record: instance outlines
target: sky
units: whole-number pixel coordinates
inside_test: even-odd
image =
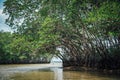
[[[11,29],[8,25],[5,24],[5,20],[8,16],[2,13],[3,11],[3,7],[4,9],[3,4],[3,2],[6,0],[0,0],[0,31],[3,30],[8,32],[9,31],[10,33]]]

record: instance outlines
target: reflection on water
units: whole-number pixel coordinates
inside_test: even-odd
[[[63,69],[62,68],[48,67],[40,69],[38,67],[35,69],[33,69],[29,67],[30,68],[26,70],[26,69],[27,68],[23,69],[24,68],[23,66],[21,70],[20,66],[19,68],[14,68],[6,69],[6,67],[1,67],[0,65],[0,80],[120,80],[120,79],[119,75],[113,74],[108,74],[95,72],[77,71],[63,71]],[[35,67],[36,66],[32,67],[35,68]],[[19,69],[18,71],[16,70]],[[24,71],[19,71],[22,70]],[[9,73],[9,77],[8,75]]]
[[[51,68],[50,70],[54,71],[54,80],[63,80],[63,69],[61,68]]]

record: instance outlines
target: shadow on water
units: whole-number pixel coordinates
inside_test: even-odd
[[[0,71],[0,80],[120,80],[120,79],[119,75],[115,74],[110,73],[112,74],[105,73],[95,72],[79,71],[63,71],[63,70],[62,68],[48,67],[47,68],[37,69],[32,69],[25,71],[21,71],[15,72],[11,74],[8,74],[10,75],[6,77],[2,77],[6,75],[7,74],[2,74]],[[12,72],[15,70],[13,68],[12,71],[9,72]]]

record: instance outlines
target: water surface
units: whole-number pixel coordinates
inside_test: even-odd
[[[60,66],[59,64],[27,64],[27,65],[25,64],[23,65],[0,65],[0,80],[120,80],[120,78],[118,74],[116,74],[110,73],[112,74],[104,73],[95,72],[79,71],[63,71],[63,70]]]

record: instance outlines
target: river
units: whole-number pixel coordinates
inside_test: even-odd
[[[63,71],[63,67],[62,69],[61,64],[15,64],[11,65],[0,65],[0,80],[120,80],[120,78],[118,74],[116,74],[110,73],[112,74],[104,73],[96,72],[80,71]]]

